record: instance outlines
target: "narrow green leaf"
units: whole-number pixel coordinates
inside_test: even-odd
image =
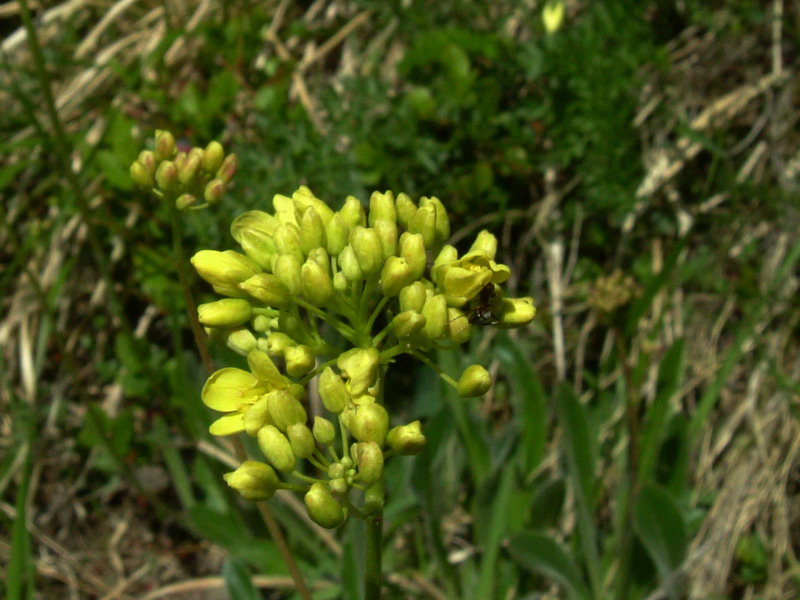
[[[499,337],[497,347],[497,355],[507,372],[515,393],[511,397],[520,433],[517,455],[523,474],[531,473],[540,463],[544,454],[546,438],[547,412],[547,398],[538,376],[529,359],[517,345],[506,334]]]
[[[530,501],[530,517],[531,525],[537,529],[555,525],[562,511],[566,494],[566,487],[564,479],[559,478],[547,480],[538,487],[533,494]]]
[[[646,412],[640,443],[639,482],[647,482],[652,478],[655,461],[661,444],[663,440],[665,425],[669,412],[670,401],[680,387],[683,378],[684,362],[684,345],[682,339],[676,341],[666,353],[660,365],[656,397],[653,403]]]
[[[669,581],[670,576],[682,563],[685,557],[687,545],[687,537],[685,525],[677,505],[671,495],[666,489],[651,483],[643,486],[636,499],[634,510],[634,530],[652,558],[662,581]],[[678,594],[674,587],[671,591],[673,598]]]
[[[261,600],[261,596],[253,583],[250,575],[246,567],[242,561],[235,559],[227,559],[223,565],[222,572],[226,587],[231,600]]]
[[[497,558],[499,554],[501,541],[506,534],[508,524],[510,504],[514,487],[514,469],[507,468],[502,471],[500,477],[488,517],[489,525],[486,537],[483,543],[484,552],[481,560],[478,587],[474,597],[479,600],[490,600],[495,597],[494,588]]]
[[[557,541],[542,533],[528,531],[515,535],[508,541],[507,550],[513,560],[524,568],[554,581],[562,587],[570,600],[583,600],[591,597],[588,589],[578,567],[571,556],[567,553]]]

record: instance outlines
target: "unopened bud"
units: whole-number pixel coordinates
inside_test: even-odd
[[[424,273],[427,265],[427,259],[426,250],[422,234],[416,233],[405,232],[400,236],[398,248],[398,255],[404,258],[408,263],[411,269],[413,280],[419,279]]]
[[[329,485],[329,489],[331,493],[342,498],[348,494],[350,487],[346,478],[344,477],[338,477],[330,480]]]
[[[249,278],[240,284],[240,288],[253,298],[270,307],[281,308],[287,307],[291,301],[291,297],[287,286],[275,275],[267,273],[259,273]]]
[[[214,302],[202,304],[198,306],[198,317],[201,324],[210,327],[235,327],[243,324],[248,321],[251,315],[251,307],[249,301],[242,299],[226,298]]]
[[[280,224],[274,231],[273,236],[277,250],[281,254],[290,254],[295,256],[303,262],[304,256],[300,246],[300,230],[294,223],[286,222]]]
[[[213,174],[217,172],[222,165],[225,156],[223,147],[218,141],[211,141],[206,148],[203,157],[203,168],[206,173]]]
[[[380,282],[382,292],[384,296],[391,297],[397,296],[412,280],[412,276],[411,269],[405,259],[397,256],[390,256],[386,261],[382,270]]]
[[[374,346],[366,349],[355,348],[341,354],[337,359],[337,367],[349,381],[349,391],[352,396],[359,396],[365,393],[370,388],[375,385],[378,379],[380,362],[380,353]]]
[[[296,342],[290,337],[282,332],[276,331],[270,333],[267,338],[267,352],[273,356],[283,356],[286,349],[290,348],[296,345]]]
[[[176,144],[174,136],[169,131],[157,130],[155,138],[155,156],[157,161],[162,161],[174,158],[176,148]]]
[[[319,376],[318,391],[324,405],[327,410],[335,414],[340,414],[346,407],[350,399],[350,395],[347,390],[345,383],[340,376],[333,371],[330,367],[326,367]]]
[[[251,351],[257,348],[257,340],[251,331],[246,328],[241,328],[230,332],[227,336],[226,340],[226,344],[228,348],[240,355],[245,356]]]
[[[329,255],[324,247],[317,247],[308,252],[307,258],[315,262],[330,276],[332,275],[331,270],[331,263]]]
[[[155,179],[160,190],[167,193],[172,193],[178,190],[178,170],[175,164],[171,161],[165,160],[159,164],[156,174]]]
[[[416,311],[410,310],[399,313],[394,317],[391,323],[392,330],[398,339],[405,339],[413,336],[421,332],[424,327],[426,322],[426,318]]]
[[[369,205],[369,225],[375,227],[376,222],[380,220],[384,220],[389,222],[396,223],[397,217],[393,192],[389,191],[382,193],[376,191],[371,194]]]
[[[498,244],[497,239],[493,234],[486,230],[481,230],[469,250],[468,254],[475,253],[479,253],[490,259],[495,259]]]
[[[357,226],[366,226],[366,217],[364,209],[360,201],[356,198],[352,196],[348,196],[344,204],[339,212],[344,222],[351,230]]]
[[[133,162],[130,168],[130,174],[131,178],[136,185],[142,188],[148,189],[153,187],[154,181],[152,176],[141,162],[137,160]]]
[[[260,272],[259,266],[246,256],[231,250],[222,252],[211,250],[201,250],[190,259],[200,277],[215,287],[219,286],[225,288],[235,287],[239,284]]]
[[[406,425],[395,427],[388,432],[386,442],[390,448],[400,455],[415,455],[422,451],[426,443],[426,439],[421,430],[421,424],[418,420]]]
[[[416,281],[401,290],[399,294],[399,305],[401,311],[410,311],[421,312],[422,309],[427,299],[427,295],[425,285],[420,281]]]
[[[311,349],[305,345],[298,345],[287,348],[284,353],[284,357],[286,362],[286,371],[288,375],[294,378],[299,378],[303,376],[313,369],[315,365],[315,357]]]
[[[368,485],[375,483],[381,479],[383,475],[384,457],[380,446],[374,442],[363,442],[356,444],[355,452],[356,456],[354,460],[358,466],[358,474],[361,481]]]
[[[275,472],[269,465],[256,461],[246,460],[235,471],[223,474],[223,478],[229,486],[237,491],[244,499],[258,501],[266,500],[272,497],[279,486],[280,482]]]
[[[380,237],[375,229],[358,226],[351,231],[350,238],[350,243],[361,270],[364,275],[368,276],[379,273],[383,263],[383,254]]]
[[[267,394],[269,413],[272,421],[277,428],[282,431],[286,431],[290,425],[297,423],[305,423],[307,416],[305,409],[295,397],[288,390],[275,390]]]
[[[396,222],[383,219],[378,219],[373,227],[377,233],[381,243],[382,257],[385,259],[391,256],[395,255],[397,249],[398,233]]]
[[[335,296],[335,289],[330,275],[316,262],[310,259],[305,262],[301,268],[301,280],[303,296],[311,303],[317,306],[326,306]]]
[[[408,230],[413,233],[420,233],[423,237],[424,244],[427,249],[432,249],[436,241],[436,207],[430,204],[426,206],[421,206],[416,212],[412,220],[409,224]]]
[[[488,371],[483,367],[479,365],[470,365],[462,374],[458,383],[457,390],[459,395],[464,398],[481,396],[486,393],[491,387],[491,377]]]
[[[447,309],[447,302],[443,294],[437,294],[428,299],[423,307],[421,315],[425,317],[426,322],[422,332],[424,336],[433,341],[442,338],[446,334],[448,326]]]
[[[318,248],[325,247],[327,241],[325,227],[319,214],[313,207],[307,207],[303,213],[300,222],[300,247],[304,254],[308,254],[312,250]]]
[[[349,428],[354,437],[361,442],[374,442],[380,446],[382,445],[386,437],[388,431],[389,419],[388,414],[383,406],[377,403],[373,403],[359,406],[350,421]]]
[[[533,299],[529,297],[521,298],[504,298],[501,302],[498,308],[498,323],[495,325],[499,328],[514,328],[523,326],[531,322],[536,313],[536,309],[533,303]]]
[[[196,197],[192,194],[186,193],[178,197],[175,201],[175,205],[177,209],[182,211],[187,210],[193,206],[197,203]]]
[[[331,529],[340,525],[346,518],[344,510],[324,484],[318,482],[313,484],[304,499],[308,514],[315,523],[325,528]]]
[[[350,229],[343,219],[340,213],[335,213],[325,227],[326,236],[326,246],[328,253],[332,256],[338,256],[342,251],[348,242]]]
[[[472,331],[472,326],[466,314],[460,309],[451,307],[447,309],[448,325],[448,336],[454,343],[459,344],[464,343],[470,339]]]
[[[329,446],[335,441],[336,433],[334,426],[330,421],[322,417],[316,416],[315,415],[312,432],[315,440],[324,446]]]
[[[408,230],[410,224],[418,209],[415,203],[404,193],[400,193],[397,197],[395,202],[398,221],[404,229]]]
[[[301,273],[302,263],[297,256],[290,254],[281,254],[276,260],[273,266],[273,272],[287,288],[290,294],[297,296],[302,293],[302,280]]]
[[[234,154],[230,154],[225,157],[222,164],[216,173],[216,178],[220,179],[224,182],[227,183],[231,181],[237,170],[237,156]]]
[[[226,190],[226,185],[221,179],[214,179],[209,181],[204,190],[204,199],[208,204],[213,205],[219,202],[222,198]]]
[[[137,160],[145,169],[152,178],[155,175],[157,166],[155,155],[153,151],[148,150],[144,150],[140,152]]]
[[[202,167],[202,157],[195,153],[194,154],[190,154],[185,162],[180,168],[178,174],[178,180],[184,186],[190,183],[195,177]]]
[[[434,206],[436,215],[435,222],[435,240],[432,249],[435,252],[444,245],[450,236],[450,224],[448,215],[446,209],[441,201],[436,197],[432,197],[426,200],[430,205]]]
[[[280,471],[285,472],[290,472],[294,470],[296,459],[290,443],[286,436],[282,433],[273,425],[264,425],[258,432],[258,445],[264,455],[273,466]]]
[[[346,245],[339,256],[339,263],[343,276],[350,282],[357,282],[364,279],[364,275],[359,264],[352,246]]]
[[[262,396],[243,413],[243,423],[245,432],[252,437],[257,436],[259,430],[266,425],[274,425],[269,414],[268,403],[268,397]]]
[[[292,448],[295,455],[303,459],[310,457],[316,449],[314,437],[310,429],[303,423],[296,423],[291,425],[287,429],[287,434]]]
[[[434,281],[439,287],[443,287],[444,278],[451,263],[455,262],[458,258],[458,252],[456,248],[446,244],[439,252],[431,268],[431,273]]]

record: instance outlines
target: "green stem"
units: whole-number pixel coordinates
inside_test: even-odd
[[[354,329],[343,322],[327,313],[310,303],[302,299],[296,297],[292,300],[299,306],[303,307],[307,311],[315,315],[327,323],[342,334],[346,338],[352,342],[354,342],[353,338],[355,333]]]
[[[382,551],[383,515],[382,511],[366,517],[366,536],[364,584],[364,600],[380,600],[381,596],[382,580]]]
[[[441,379],[456,389],[458,388],[458,382],[442,370],[437,364],[432,361],[423,353],[416,350],[411,350],[409,353],[428,366],[437,372]]]

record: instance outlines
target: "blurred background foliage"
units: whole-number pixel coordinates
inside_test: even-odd
[[[25,35],[20,2],[0,4],[0,188],[3,197],[0,236],[0,557],[8,576],[0,585],[5,598],[293,598],[285,567],[253,508],[237,501],[220,479],[232,463],[231,449],[206,434],[210,417],[198,399],[204,376],[189,330],[172,251],[168,208],[134,190],[127,167],[159,128],[171,129],[187,147],[219,139],[241,159],[235,185],[218,210],[188,215],[183,223],[187,250],[233,247],[227,227],[234,216],[304,184],[336,207],[351,193],[365,201],[373,189],[437,196],[449,207],[456,246],[486,227],[501,240],[500,259],[513,268],[512,293],[535,297],[540,315],[525,332],[477,335],[466,354],[442,353],[438,361],[452,372],[476,359],[489,366],[497,385],[482,401],[459,401],[430,372],[409,361],[397,364],[393,409],[398,421],[422,417],[430,449],[416,459],[390,460],[386,552],[388,598],[797,598],[800,474],[798,316],[798,82],[796,72],[800,6],[785,0],[567,0],[560,29],[547,33],[540,1],[317,0],[313,1],[76,1],[31,3],[42,63]],[[317,598],[358,598],[358,536],[352,527],[332,534],[316,531],[296,499],[285,494],[272,504]],[[237,358],[214,346],[218,366]],[[213,298],[198,282],[197,301]]]

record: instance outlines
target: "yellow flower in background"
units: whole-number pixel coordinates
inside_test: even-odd
[[[551,0],[546,3],[543,9],[542,18],[544,26],[547,32],[552,34],[559,29],[563,23],[565,12],[565,6],[563,0]]]

